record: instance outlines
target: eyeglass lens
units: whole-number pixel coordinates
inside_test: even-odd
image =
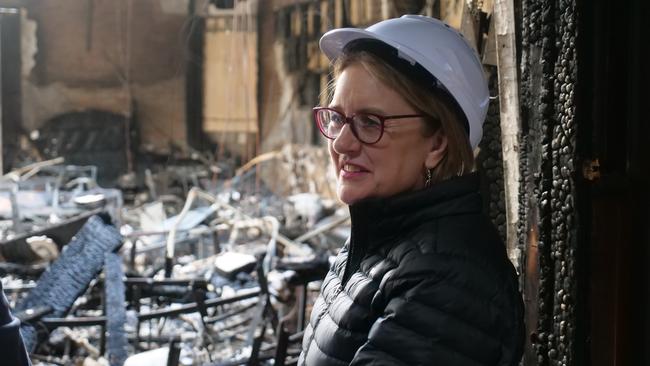
[[[376,116],[362,113],[356,114],[349,119],[340,113],[332,110],[325,109],[317,111],[317,119],[322,131],[328,138],[333,139],[337,138],[346,122],[349,121],[351,126],[352,131],[357,138],[362,142],[367,143],[374,143],[381,137],[382,131],[382,123],[380,118]]]

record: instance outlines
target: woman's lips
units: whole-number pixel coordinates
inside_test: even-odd
[[[346,179],[350,179],[359,178],[369,173],[367,169],[359,165],[348,163],[344,163],[341,167],[339,174],[341,178]]]

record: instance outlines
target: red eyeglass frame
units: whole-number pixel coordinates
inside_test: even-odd
[[[323,136],[331,140],[337,139],[334,137],[329,137],[323,129],[323,125],[320,121],[318,115],[320,111],[325,110],[336,113],[342,116],[344,121],[343,125],[348,124],[351,126],[351,130],[354,136],[361,142],[368,145],[374,144],[381,140],[384,132],[386,120],[425,117],[424,115],[418,114],[394,115],[384,116],[372,113],[356,113],[350,116],[348,116],[341,112],[333,108],[327,107],[314,107],[312,110],[314,120]],[[360,115],[364,115],[376,117],[380,122],[380,133],[378,138],[373,142],[366,142],[360,138],[353,122],[353,118]]]

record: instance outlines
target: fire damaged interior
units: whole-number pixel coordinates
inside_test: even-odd
[[[336,198],[336,181],[325,144],[312,120],[311,108],[327,102],[324,91],[333,80],[328,61],[321,53],[317,42],[326,31],[341,27],[365,27],[384,19],[414,13],[437,17],[460,31],[480,56],[491,97],[480,145],[475,151],[485,213],[491,218],[516,269],[525,306],[526,339],[522,366],[621,366],[650,364],[650,303],[650,153],[648,121],[641,108],[650,76],[642,56],[647,41],[642,20],[650,11],[646,2],[634,0],[625,5],[603,0],[427,1],[367,0],[63,0],[56,3],[37,0],[0,0],[0,278],[11,312],[19,321],[23,340],[33,365],[297,365],[303,335],[322,281],[350,233],[349,208]]]

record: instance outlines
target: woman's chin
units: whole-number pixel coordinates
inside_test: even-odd
[[[340,201],[348,205],[351,205],[367,197],[368,194],[357,189],[351,187],[347,187],[339,187],[337,194]]]

